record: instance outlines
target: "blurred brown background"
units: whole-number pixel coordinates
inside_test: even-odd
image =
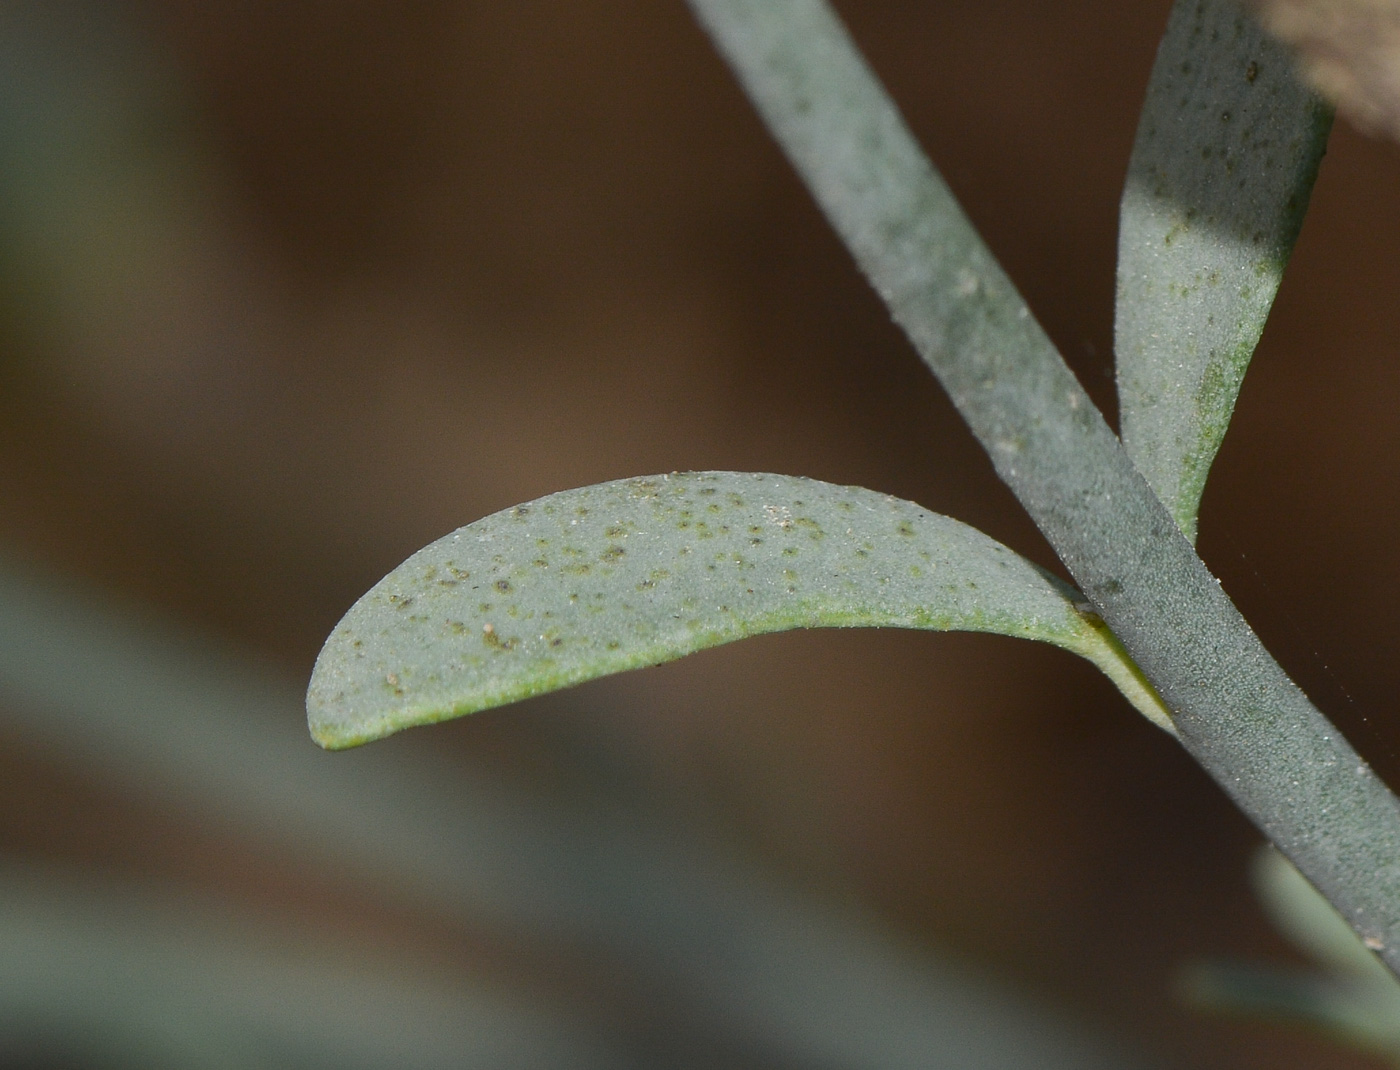
[[[968,521],[1049,567],[1054,559],[839,247],[680,2],[139,2],[94,12],[75,6],[43,34],[84,79],[138,54],[130,100],[108,99],[113,114],[139,114],[137,156],[102,159],[115,177],[100,197],[36,177],[12,180],[6,227],[0,348],[0,543],[5,554],[147,603],[305,679],[321,640],[356,596],[412,551],[463,522],[557,489],[635,474],[709,468],[778,471],[879,488]],[[1371,1065],[1296,1033],[1200,1016],[1171,996],[1178,968],[1208,955],[1290,960],[1249,893],[1245,863],[1258,837],[1177,745],[1137,717],[1093,670],[1058,652],[985,636],[817,632],[766,638],[429,730],[434,746],[549,795],[600,768],[618,768],[653,805],[713,826],[821,894],[871,905],[916,944],[970,964],[1173,1065],[1227,1069]],[[1396,636],[1400,400],[1400,150],[1338,123],[1296,255],[1205,499],[1201,551],[1274,652],[1392,782],[1400,778]],[[1113,275],[1117,197],[1166,3],[868,0],[838,5],[931,154],[1092,395],[1111,413]],[[392,913],[262,850],[89,780],[0,726],[0,851],[159,877],[424,946],[440,939],[431,921]]]

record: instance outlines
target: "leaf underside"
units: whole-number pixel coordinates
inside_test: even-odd
[[[1231,0],[1176,0],[1152,73],[1121,203],[1115,335],[1122,440],[1131,457],[1187,535],[1194,540],[1197,512],[1209,469],[1227,429],[1247,366],[1262,332],[1305,213],[1331,123],[1331,110],[1295,78],[1291,57]]]
[[[712,472],[629,479],[552,495],[477,521],[420,550],[366,594],[336,627],[319,657],[307,695],[312,735],[326,748],[350,747],[410,727],[493,707],[619,671],[652,665],[751,635],[797,628],[866,626],[991,632],[1046,641],[1092,659],[1153,719],[1169,727],[1160,705],[1097,617],[1082,607],[1074,589],[973,528],[901,500],[868,490],[779,475]]]

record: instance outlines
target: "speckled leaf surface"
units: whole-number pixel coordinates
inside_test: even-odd
[[[1094,660],[1141,710],[1166,726],[1165,714],[1101,621],[1081,606],[1075,590],[975,529],[902,500],[868,490],[779,475],[711,472],[629,479],[555,494],[469,524],[416,553],[366,594],[336,627],[318,659],[307,696],[312,735],[325,747],[354,746],[411,726],[443,720],[624,670],[652,665],[751,635],[795,628],[865,626],[992,632],[1050,642]]]
[[[1177,0],[1155,63],[1137,133],[1121,205],[1115,337],[1122,437],[1130,456],[1189,537],[1194,538],[1197,512],[1208,472],[1229,423],[1245,371],[1263,329],[1304,216],[1331,122],[1330,110],[1295,78],[1291,57],[1230,0]]]

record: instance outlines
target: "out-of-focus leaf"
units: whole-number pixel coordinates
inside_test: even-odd
[[[1385,1059],[1400,1067],[1400,989],[1348,978],[1224,962],[1199,964],[1184,975],[1181,993],[1187,1000],[1205,1010],[1301,1027],[1315,1031],[1335,1041]]]
[[[1330,903],[1300,873],[1283,855],[1270,847],[1260,851],[1253,865],[1253,882],[1257,894],[1278,931],[1327,970],[1323,972],[1286,971],[1264,966],[1220,962],[1200,964],[1185,976],[1184,995],[1191,1001],[1213,1011],[1290,1023],[1320,1031],[1342,1043],[1382,1057],[1400,1067],[1400,984]]]
[[[1330,903],[1311,885],[1283,855],[1270,848],[1261,851],[1254,862],[1253,876],[1256,893],[1277,929],[1301,950],[1333,970],[1383,984],[1395,993],[1396,1009],[1400,1013],[1400,985]]]
[[[868,490],[779,475],[712,472],[629,479],[556,494],[475,522],[422,549],[358,601],[333,632],[319,657],[307,695],[311,729],[317,741],[330,748],[353,746],[409,727],[481,710],[616,672],[656,664],[751,635],[797,628],[861,626],[992,632],[1053,643],[1094,660],[1152,719],[1169,728],[1167,714],[1110,634],[1072,588],[978,531],[913,504]]]
[[[185,899],[160,886],[129,885],[89,873],[44,870],[0,862],[0,1065],[11,1067],[10,1051],[34,1057],[22,1065],[101,1067],[152,1070],[300,1070],[331,1066],[348,1070],[446,1070],[463,1066],[593,1070],[616,1065],[623,1052],[603,1044],[586,1023],[512,996],[499,985],[445,971],[425,959],[391,958],[356,939],[309,933],[303,927],[255,915],[231,916],[226,903]]]
[[[1115,339],[1122,437],[1129,454],[1187,535],[1194,539],[1197,512],[1209,469],[1230,421],[1243,377],[1262,331],[1305,213],[1331,122],[1330,110],[1296,79],[1290,56],[1230,0],[1177,0],[1154,65],[1121,203]]]

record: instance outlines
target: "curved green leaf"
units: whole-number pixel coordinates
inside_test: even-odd
[[[1197,513],[1208,472],[1228,426],[1244,374],[1264,326],[1305,213],[1331,123],[1331,110],[1295,78],[1290,56],[1230,0],[1176,0],[1153,69],[1121,203],[1115,341],[1122,438],[1131,457],[1187,535],[1194,540]]]
[[[712,472],[629,479],[552,495],[472,523],[416,553],[366,594],[337,626],[320,654],[307,695],[311,732],[324,747],[341,748],[367,742],[403,728],[474,712],[619,671],[652,665],[751,635],[805,627],[877,626],[992,632],[1053,643],[1093,660],[1151,719],[1171,730],[1164,708],[1108,630],[1071,587],[974,529],[901,500],[868,490],[779,475]]]

